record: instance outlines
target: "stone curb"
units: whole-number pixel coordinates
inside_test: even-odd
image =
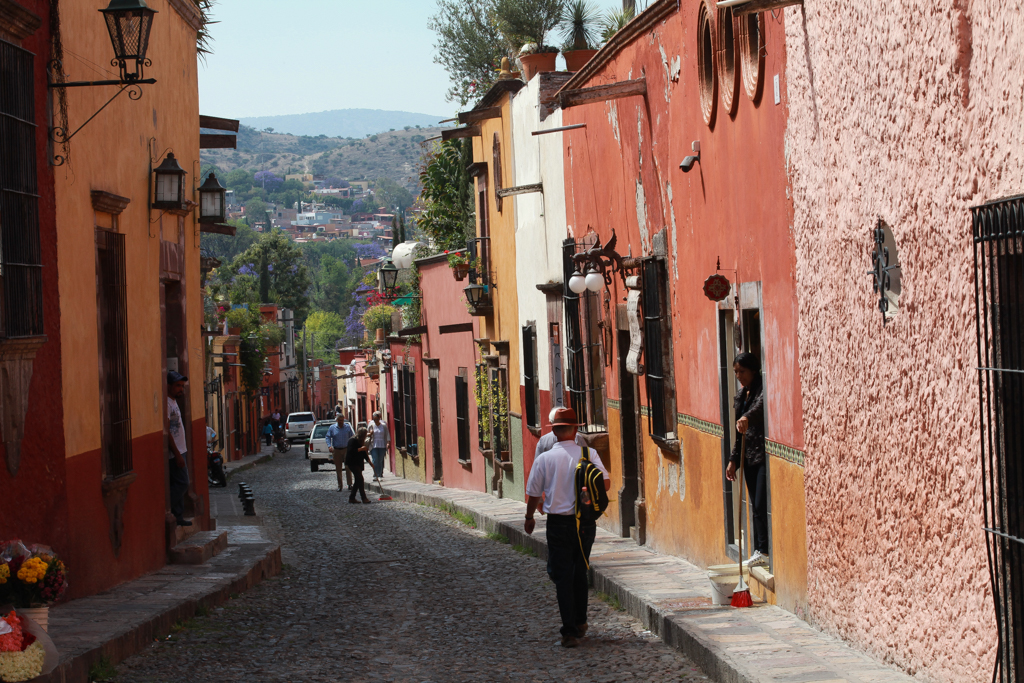
[[[274,453],[268,453],[270,454],[263,455],[251,461],[239,464],[233,467],[230,467],[230,463],[225,465],[226,473],[226,478],[230,481],[231,477],[235,474],[251,469],[257,465],[271,461],[274,457]]]
[[[126,613],[113,631],[98,637],[63,634],[61,628],[54,628],[51,617],[51,635],[62,654],[60,664],[50,674],[33,679],[38,683],[88,683],[90,667],[105,657],[115,665],[144,649],[156,639],[168,635],[176,623],[193,617],[199,608],[210,608],[226,602],[234,594],[238,594],[279,573],[282,567],[281,548],[277,545],[251,543],[237,546],[238,550],[229,558],[230,563],[243,563],[243,571],[230,578],[210,583],[208,591],[197,591],[186,597],[177,598],[140,617]],[[102,630],[103,624],[85,624],[85,632]],[[110,593],[93,597],[107,599]],[[217,564],[218,556],[211,560],[211,564]],[[131,586],[131,582],[120,587]]]

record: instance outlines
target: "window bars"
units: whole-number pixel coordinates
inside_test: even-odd
[[[536,325],[532,323],[522,328],[522,340],[525,396],[524,411],[524,417],[529,427],[536,428],[541,427],[539,404],[539,389],[537,379],[537,338]]]
[[[416,388],[414,368],[409,365],[402,367],[402,381],[400,385],[403,389],[405,431],[405,443],[408,454],[418,455],[418,438],[416,416]]]
[[[36,133],[33,78],[33,54],[0,39],[0,281],[2,313],[0,317],[0,337],[13,338],[43,335],[42,272],[39,227],[36,152]]]
[[[979,387],[985,530],[999,640],[996,669],[993,679],[1008,683],[1021,683],[1024,679],[1024,199],[1023,195],[972,208],[975,267]]]
[[[604,389],[604,369],[601,331],[599,325],[601,319],[598,293],[587,290],[580,294],[573,293],[569,288],[568,283],[575,269],[573,257],[577,252],[586,251],[592,245],[570,238],[563,241],[563,294],[565,322],[565,342],[567,373],[567,386],[570,402],[581,424],[579,431],[586,433],[605,432],[607,428]]]
[[[97,231],[99,303],[98,309],[102,368],[103,433],[105,474],[113,479],[132,472],[131,410],[129,396],[129,372],[125,262],[125,235],[105,230]]]
[[[458,439],[458,457],[460,461],[468,462],[471,458],[469,420],[469,403],[468,382],[463,373],[455,377],[456,401],[456,412]],[[465,369],[460,370],[464,373]]]
[[[649,257],[641,262],[645,373],[645,382],[648,396],[649,416],[649,432],[652,436],[664,439],[675,439],[674,415],[675,410],[672,399],[671,364],[667,346],[669,335],[668,327],[669,315],[666,304],[665,289],[666,277],[664,260]]]

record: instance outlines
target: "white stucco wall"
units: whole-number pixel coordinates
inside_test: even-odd
[[[550,392],[550,368],[547,339],[547,296],[536,288],[538,284],[562,281],[562,267],[561,244],[566,235],[562,132],[533,136],[532,131],[562,126],[561,110],[556,110],[541,123],[539,111],[540,78],[535,78],[516,95],[512,104],[513,166],[513,182],[515,186],[543,183],[544,192],[514,195],[516,221],[517,279],[520,328],[530,321],[537,322],[538,350],[537,359],[540,390]],[[523,378],[523,354],[520,354],[520,384]]]

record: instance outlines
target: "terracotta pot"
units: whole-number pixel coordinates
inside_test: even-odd
[[[574,51],[563,52],[567,67],[567,71],[572,72],[576,72],[582,69],[585,64],[599,51],[596,50],[572,50]]]
[[[453,269],[454,278],[458,281],[464,281],[470,269],[468,264],[457,264]]]
[[[554,51],[546,53],[536,53],[522,56],[519,61],[522,63],[524,74],[524,80],[528,82],[540,72],[546,72],[555,71],[555,66],[557,55]]]

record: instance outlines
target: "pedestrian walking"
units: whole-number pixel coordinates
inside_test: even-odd
[[[336,471],[339,491],[344,491],[344,481],[342,472],[346,462],[346,454],[348,445],[354,434],[352,428],[344,419],[342,415],[337,415],[335,424],[329,427],[326,437],[326,444],[332,456]],[[349,487],[352,491],[352,473],[349,472]]]
[[[178,400],[184,396],[187,377],[175,371],[169,371],[167,375],[168,394],[167,401],[169,428],[169,454],[168,463],[171,512],[179,526],[192,526],[192,522],[184,518],[184,497],[188,490],[189,476],[185,456],[187,449],[184,426]]]
[[[736,425],[736,436],[726,474],[728,481],[736,481],[736,471],[740,464],[740,458],[744,456],[743,475],[748,491],[753,524],[753,553],[744,564],[748,566],[767,566],[769,558],[767,495],[767,462],[765,450],[764,411],[765,392],[761,375],[761,363],[758,357],[750,353],[741,353],[736,357],[733,368],[741,387],[734,400],[734,412],[738,417]],[[741,451],[741,441],[745,438],[745,456]]]
[[[265,422],[263,430],[263,434],[265,441],[266,446],[270,446],[272,442],[272,439],[274,431],[270,420]]]
[[[554,413],[551,423],[557,442],[553,447],[540,455],[534,462],[527,485],[528,503],[524,528],[527,534],[532,534],[535,528],[534,514],[543,503],[542,514],[547,513],[548,573],[556,588],[556,594],[562,625],[560,630],[562,647],[575,647],[587,631],[588,575],[589,558],[596,534],[596,524],[583,522],[577,525],[576,510],[575,472],[585,447],[576,445],[578,422],[575,411],[570,408],[559,408]],[[605,489],[611,488],[608,472],[594,449],[587,449],[590,461],[604,474]]]
[[[370,451],[372,458],[372,464],[374,473],[374,477],[379,479],[383,473],[383,461],[390,448],[390,432],[387,423],[381,420],[381,412],[375,411],[372,416],[372,420],[369,428],[371,436]]]
[[[348,470],[352,473],[354,481],[350,488],[350,494],[349,503],[356,503],[356,492],[358,491],[361,497],[362,503],[367,504],[371,502],[365,493],[363,471],[364,463],[372,465],[366,444],[367,428],[360,428],[357,434],[349,440],[346,451],[345,464]]]
[[[282,416],[279,410],[275,410],[271,415],[271,422],[274,432],[279,428],[281,424],[281,420]]]

